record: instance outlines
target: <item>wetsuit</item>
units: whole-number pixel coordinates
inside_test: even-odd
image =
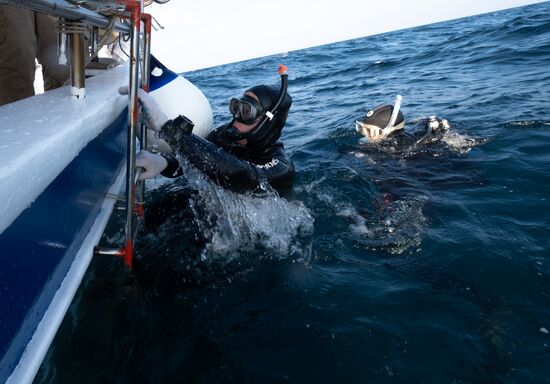
[[[245,146],[230,142],[224,141],[221,134],[226,126],[221,126],[210,133],[205,140],[193,134],[174,134],[174,130],[177,130],[178,119],[165,123],[172,126],[163,127],[162,131],[167,132],[165,137],[175,152],[183,157],[221,186],[237,192],[243,192],[256,190],[260,187],[262,182],[267,182],[283,196],[287,197],[291,194],[294,174],[294,167],[281,142],[277,141],[264,147],[257,147],[252,150]],[[176,157],[172,155],[164,155],[169,164],[161,174],[167,177],[177,177],[183,174],[182,170]]]

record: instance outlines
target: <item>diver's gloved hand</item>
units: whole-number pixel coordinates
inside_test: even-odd
[[[142,89],[140,88],[137,92],[138,99],[141,101],[143,108],[143,114],[145,119],[148,123],[149,128],[155,131],[159,131],[165,123],[169,120],[153,97]],[[121,95],[125,95],[129,94],[129,86],[123,86],[118,89],[118,91]]]
[[[162,127],[160,131],[160,137],[168,142],[169,145],[173,148],[177,148],[184,137],[190,135],[192,132],[194,125],[189,119],[182,115],[180,115],[174,119],[166,122]]]
[[[142,104],[143,108],[143,113],[145,118],[148,123],[148,127],[156,131],[160,131],[162,127],[169,119],[166,115],[162,110],[154,98],[149,94],[142,89],[138,89],[137,95]]]
[[[144,180],[153,178],[159,175],[168,165],[168,161],[162,156],[158,154],[149,152],[142,149],[136,156],[135,166],[138,167],[144,168],[144,171],[140,175],[138,179],[140,180]]]

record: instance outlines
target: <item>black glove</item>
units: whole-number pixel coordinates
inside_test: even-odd
[[[166,141],[174,149],[179,147],[179,143],[185,138],[183,137],[190,135],[192,132],[194,125],[189,119],[182,115],[180,115],[172,120],[167,121],[160,129],[160,137]]]

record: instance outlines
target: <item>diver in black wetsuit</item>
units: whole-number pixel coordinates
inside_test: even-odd
[[[136,166],[146,168],[139,178],[146,179],[161,174],[167,177],[177,177],[183,175],[176,155],[183,157],[220,185],[237,192],[253,191],[259,188],[264,190],[266,182],[283,196],[289,196],[292,190],[294,171],[294,166],[279,139],[293,99],[286,93],[287,78],[286,71],[281,74],[283,84],[279,87],[261,85],[255,86],[245,91],[241,98],[231,98],[229,108],[234,118],[227,124],[221,126],[211,132],[205,140],[191,133],[193,124],[183,116],[163,122],[162,113],[152,98],[144,92],[139,92],[139,97],[147,112],[152,128],[160,132],[160,136],[168,142],[175,152],[170,155],[162,155],[141,151],[136,160]]]
[[[448,121],[434,116],[417,120],[414,129],[408,132],[404,128],[405,122],[403,114],[400,110],[400,106],[402,98],[398,94],[394,106],[388,105],[381,105],[373,109],[368,111],[365,117],[362,121],[356,121],[356,130],[365,136],[364,141],[394,148],[404,149],[414,147],[418,145],[431,143],[439,141],[442,137],[445,131],[450,128]]]

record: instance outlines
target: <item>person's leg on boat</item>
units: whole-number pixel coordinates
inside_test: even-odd
[[[0,6],[0,106],[9,103],[34,95],[35,60],[37,48],[37,41],[35,31],[35,16],[34,12],[22,8],[11,6]]]
[[[57,88],[63,85],[70,78],[70,69],[68,65],[62,65],[58,64],[57,51],[57,26],[58,18],[46,14],[36,13],[35,19],[36,25],[37,47],[37,57],[38,61],[42,66],[42,70],[44,82],[44,91],[46,91]]]

